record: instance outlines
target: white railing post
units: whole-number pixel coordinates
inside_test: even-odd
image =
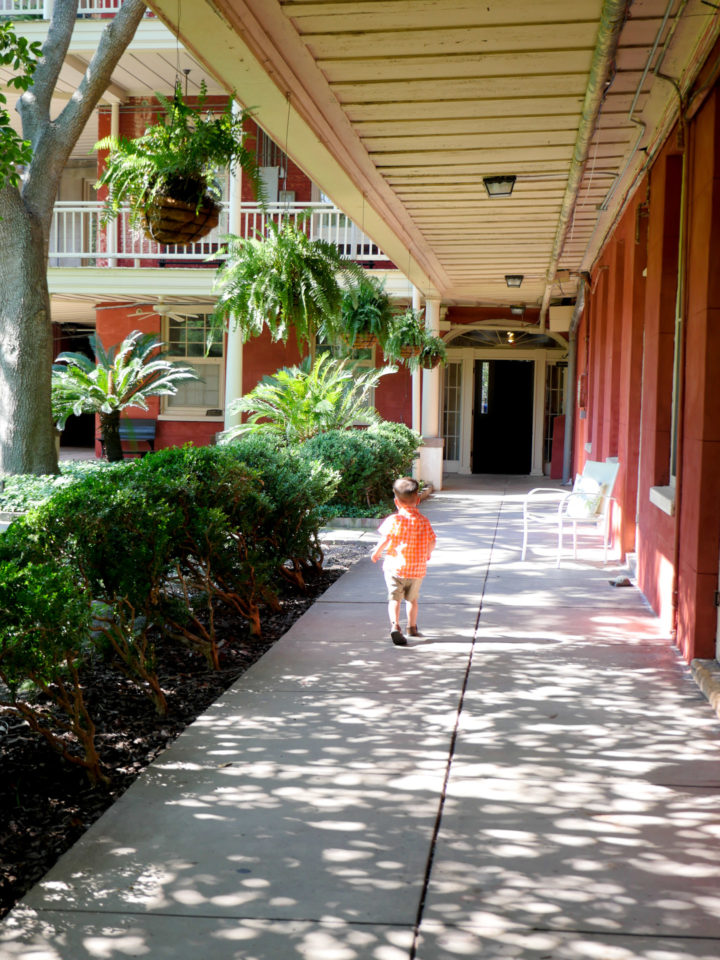
[[[55,0],[43,0],[43,19],[49,21],[52,17],[53,12],[54,8],[54,4]]]

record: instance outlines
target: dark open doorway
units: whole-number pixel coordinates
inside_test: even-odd
[[[472,473],[509,474],[529,474],[531,469],[534,365],[533,361],[513,360],[478,360],[475,364]]]
[[[70,416],[61,435],[60,443],[61,447],[93,448],[95,443],[95,414],[82,414],[75,416]],[[57,352],[68,352],[79,353],[93,359],[94,355],[89,338],[89,331],[69,326],[62,328],[61,336],[56,340]]]

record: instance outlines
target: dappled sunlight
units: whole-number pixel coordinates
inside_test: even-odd
[[[248,918],[237,919],[199,918],[183,924],[182,953],[178,949],[177,927],[178,917],[108,914],[97,920],[87,916],[75,924],[60,912],[43,915],[24,908],[14,914],[8,931],[10,935],[3,944],[3,960],[125,960],[130,957],[151,960],[177,960],[181,957],[208,957],[212,960],[284,960],[291,957],[300,960],[407,960],[413,939],[412,926],[350,924],[330,915],[313,920],[279,921]]]
[[[416,960],[471,960],[549,960],[670,960],[717,960],[717,941],[699,938],[687,939],[664,937],[660,942],[654,937],[623,936],[610,933],[572,932],[566,933],[547,930],[526,930],[517,925],[505,922],[503,917],[488,913],[472,924],[456,926],[436,921],[423,922]]]
[[[550,928],[668,936],[714,936],[717,931],[717,890],[720,873],[716,847],[718,835],[717,791],[673,789],[642,782],[523,781],[453,778],[449,787],[425,916],[429,920],[476,925],[489,910],[522,927],[539,923]]]
[[[720,897],[720,724],[637,590],[610,587],[618,568],[582,557],[555,569],[552,539],[534,546],[531,560],[520,563],[522,479],[496,478],[485,487],[437,493],[425,506],[441,539],[420,594],[420,636],[401,649],[390,644],[382,575],[369,561],[362,561],[336,583],[263,657],[165,752],[7,919],[0,954],[4,960],[177,960],[200,955],[216,960],[618,960],[717,960]]]

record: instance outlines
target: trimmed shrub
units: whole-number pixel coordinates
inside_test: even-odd
[[[318,435],[305,442],[300,449],[302,456],[312,461],[318,461],[336,470],[342,478],[331,503],[352,507],[371,506],[392,498],[392,484],[397,477],[408,474],[412,467],[412,462],[421,443],[420,435],[400,424],[383,422],[365,430],[331,431]]]
[[[87,657],[90,644],[92,614],[89,594],[78,587],[73,571],[54,561],[34,562],[17,559],[0,559],[0,679],[9,693],[0,703],[18,714],[57,751],[67,760],[85,768],[92,782],[108,779],[102,772],[95,744],[95,727],[84,703],[79,671]],[[45,709],[44,697],[56,706],[57,711]]]
[[[322,463],[305,458],[297,448],[283,446],[262,436],[249,436],[222,447],[238,461],[254,469],[263,489],[269,511],[259,521],[256,535],[272,545],[276,573],[304,588],[303,570],[322,561],[322,552],[319,541],[319,529],[322,523],[321,507],[333,498],[340,479],[338,472]]]
[[[92,474],[55,494],[48,502],[30,512],[8,529],[6,548],[14,549],[19,556],[36,560],[54,557],[65,566],[84,592],[94,599],[93,632],[96,646],[113,650],[127,675],[141,684],[161,714],[166,711],[166,701],[155,671],[155,654],[151,628],[162,622],[161,599],[163,586],[171,570],[176,551],[177,532],[181,519],[171,486],[159,487],[151,493],[134,483],[137,465],[129,464],[117,470]]]
[[[181,448],[168,448],[144,459],[139,466],[135,483],[152,488],[157,484],[170,483],[174,491],[175,507],[179,512],[174,573],[190,615],[184,625],[177,617],[179,609],[170,592],[166,597],[171,603],[173,626],[190,640],[209,645],[210,661],[218,666],[213,626],[203,628],[203,619],[195,613],[202,608],[209,617],[213,601],[218,600],[230,606],[248,620],[252,634],[259,635],[261,631],[259,603],[263,600],[275,605],[277,601],[270,584],[276,562],[271,543],[263,533],[270,507],[257,474],[230,454],[225,448],[188,446]],[[188,623],[201,632],[195,634]]]

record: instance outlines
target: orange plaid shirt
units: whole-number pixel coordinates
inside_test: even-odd
[[[378,531],[386,543],[387,552],[383,568],[389,570],[395,575],[402,578],[423,578],[426,573],[426,563],[436,543],[436,537],[429,520],[413,507],[401,506],[396,513],[391,515],[384,520]]]

